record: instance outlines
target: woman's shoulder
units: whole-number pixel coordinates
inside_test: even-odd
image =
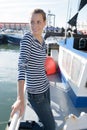
[[[28,33],[25,33],[23,38],[33,38],[32,34],[30,32],[26,32]]]
[[[33,42],[33,37],[31,33],[30,32],[26,32],[28,33],[24,34],[23,38],[21,39],[20,44],[22,46],[29,46],[29,43],[31,45],[32,40]]]

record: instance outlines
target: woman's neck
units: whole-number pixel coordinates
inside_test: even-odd
[[[34,36],[41,44],[43,41],[43,40],[42,36]]]

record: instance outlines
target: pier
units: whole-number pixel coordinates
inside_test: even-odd
[[[9,29],[18,30],[29,29],[29,23],[21,23],[19,22],[20,23],[16,22],[12,23],[14,22],[0,22],[0,29]]]

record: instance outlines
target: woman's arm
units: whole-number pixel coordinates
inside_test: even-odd
[[[25,106],[24,92],[24,86],[25,80],[20,80],[18,81],[17,90],[18,88],[17,93],[17,99],[13,105],[12,104],[12,109],[11,116],[12,118],[15,112],[19,111],[19,115],[22,116],[24,112]]]

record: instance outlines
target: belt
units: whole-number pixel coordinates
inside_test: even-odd
[[[46,92],[38,94],[32,94],[28,92],[27,91],[28,97],[29,97],[34,99],[40,97],[41,96],[42,97],[46,97],[47,95],[47,93],[48,89]]]

